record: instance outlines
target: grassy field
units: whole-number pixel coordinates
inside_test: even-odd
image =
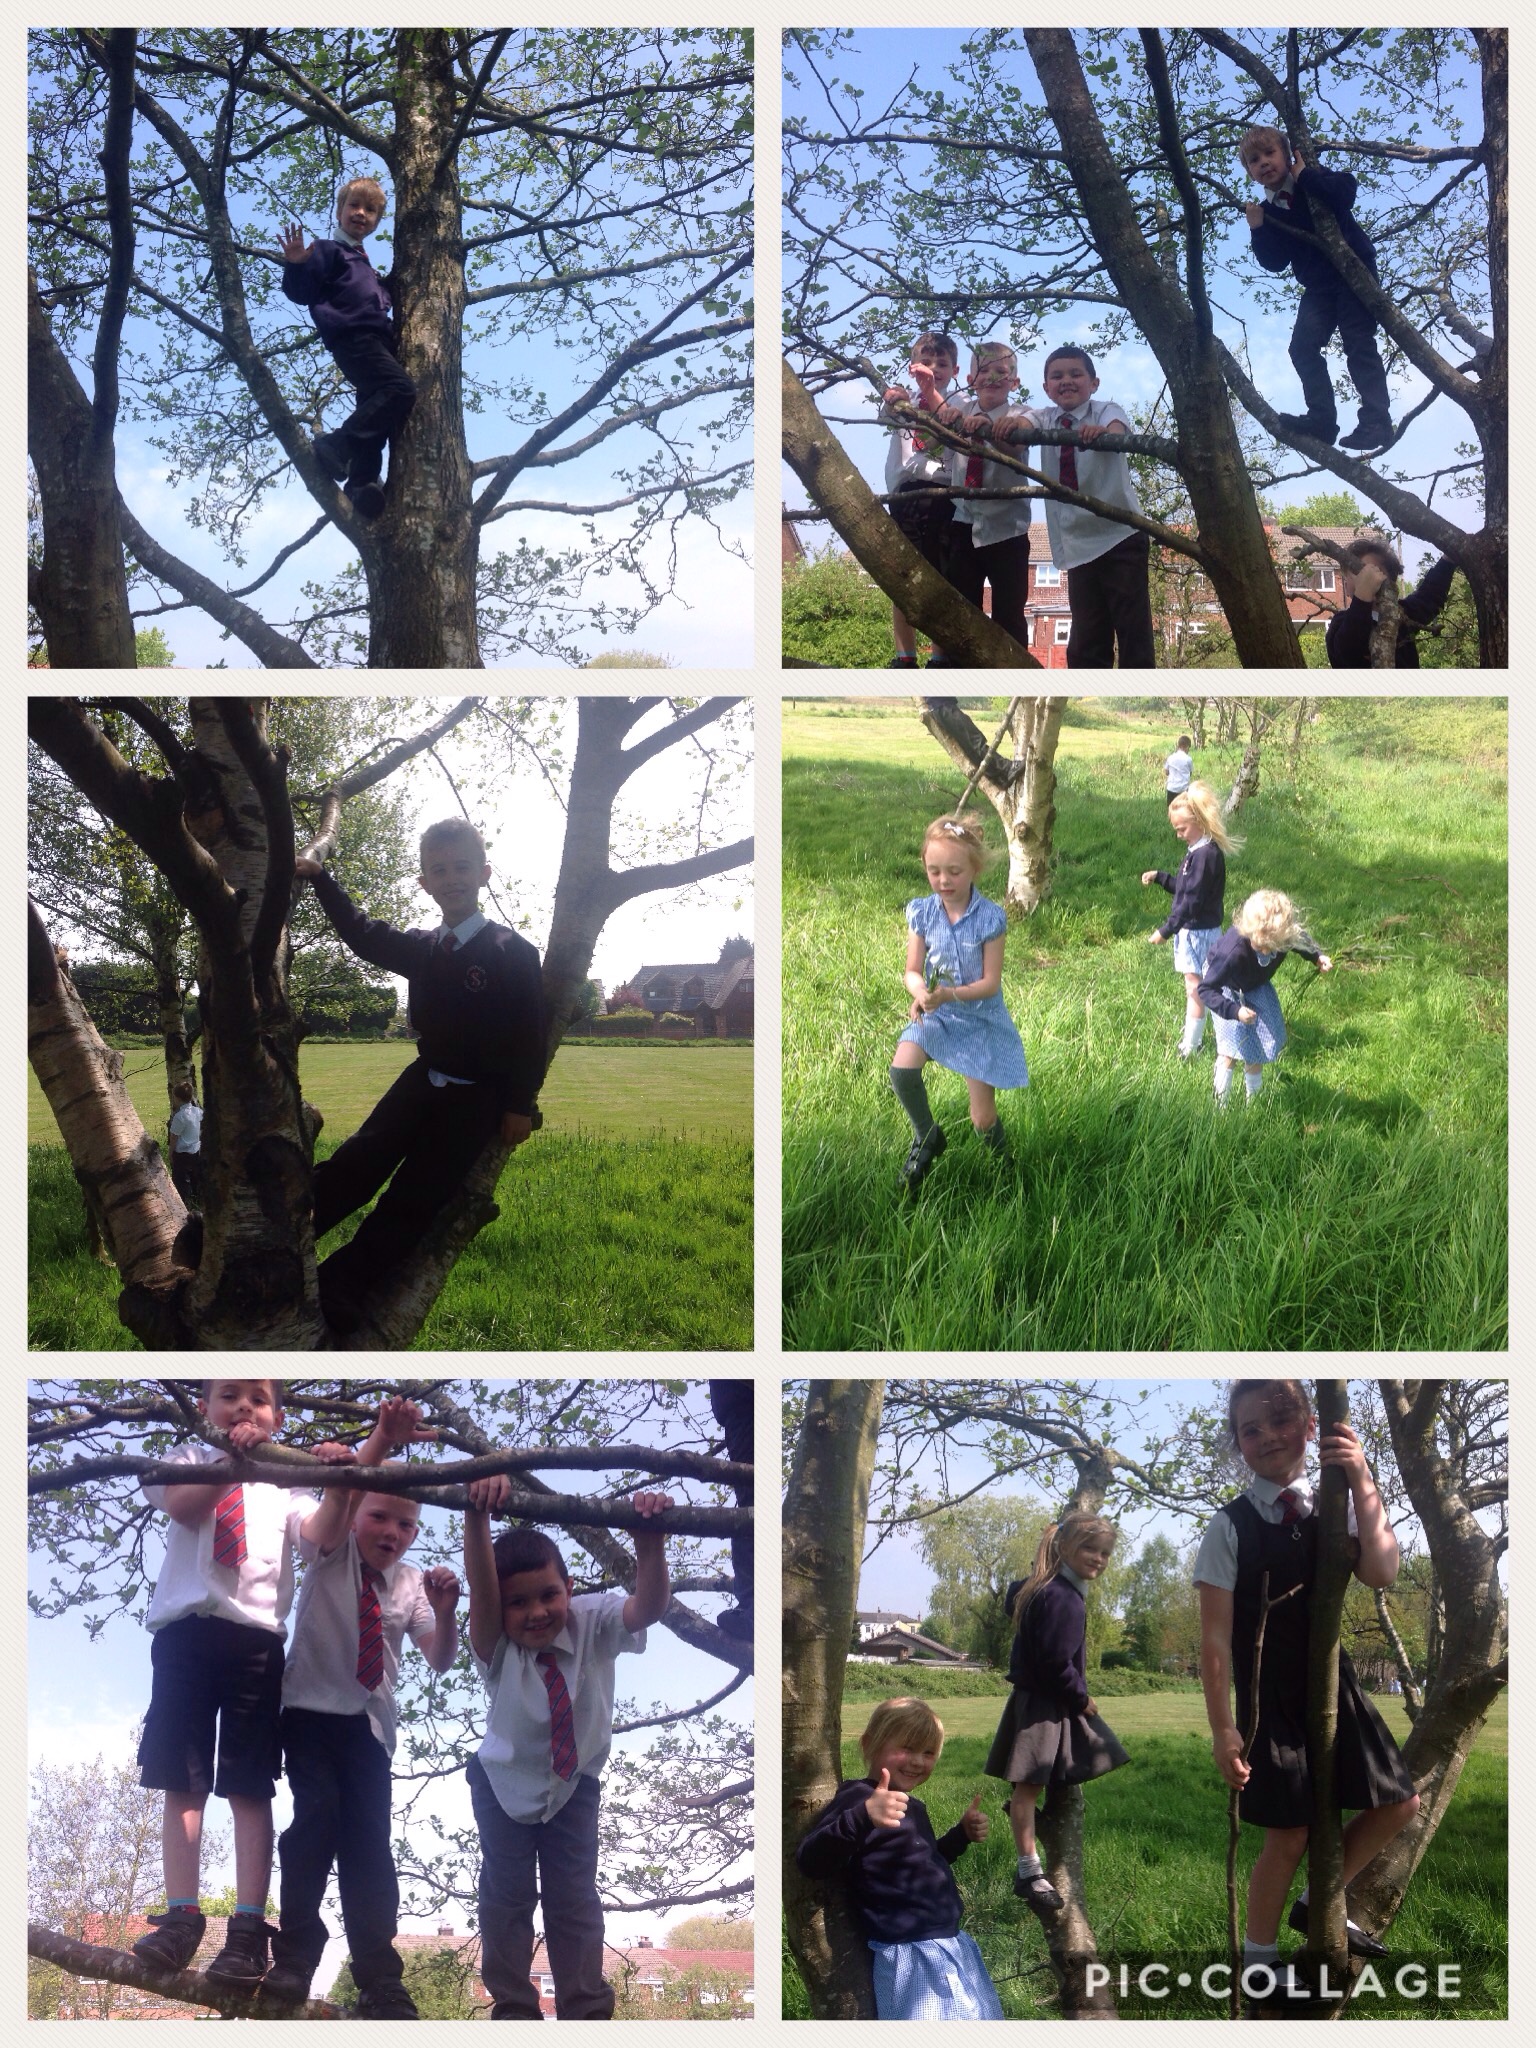
[[[1187,1067],[1175,1057],[1184,993],[1167,949],[1145,943],[1169,898],[1138,884],[1143,868],[1177,866],[1160,771],[1177,726],[1093,701],[1071,706],[1058,753],[1055,894],[1009,938],[1003,989],[1029,1054],[1031,1087],[999,1098],[1016,1162],[1000,1172],[969,1137],[963,1080],[929,1065],[930,1100],[952,1143],[915,1202],[902,1201],[898,1174],[910,1133],[887,1088],[890,1054],[906,1016],[904,903],[927,890],[919,859],[922,826],[955,802],[960,780],[905,703],[789,703],[784,712],[784,1335],[787,1349],[1481,1349],[1507,1344],[1507,716],[1499,700],[1328,699],[1293,772],[1277,744],[1238,823],[1248,847],[1228,864],[1227,914],[1257,886],[1280,886],[1298,900],[1338,971],[1324,981],[1294,960],[1277,977],[1291,1042],[1256,1103],[1213,1108],[1211,1039]],[[1229,787],[1239,750],[1206,748],[1196,766],[1217,787]],[[981,883],[1000,890],[1001,863]]]
[[[1226,1951],[1226,1796],[1212,1763],[1203,1704],[1196,1694],[1157,1694],[1106,1701],[1106,1717],[1130,1754],[1132,1764],[1084,1788],[1087,1913],[1106,1957],[1220,1960]],[[1503,2018],[1507,2013],[1508,1696],[1498,1702],[1464,1770],[1453,1801],[1411,1885],[1389,1939],[1395,1955],[1461,1962],[1466,1995],[1460,2009],[1438,2007],[1436,2017]],[[940,1703],[947,1738],[938,1770],[921,1793],[939,1835],[954,1824],[978,1791],[993,1827],[986,1842],[970,1848],[955,1869],[967,1907],[965,1925],[979,1943],[1009,2018],[1046,2018],[1054,2014],[1053,1987],[1039,1923],[1012,1897],[1013,1853],[1001,1782],[985,1777],[983,1763],[1001,1713],[997,1700],[957,1699]],[[849,1777],[863,1773],[856,1738],[870,1711],[862,1702],[845,1713],[843,1769]],[[1260,1830],[1244,1827],[1239,1842],[1240,1889],[1261,1844]],[[805,2016],[804,1993],[796,1974],[785,1969],[785,2017]],[[1378,1698],[1376,1704],[1400,1741],[1407,1720],[1397,1702]],[[1178,2008],[1180,2016],[1225,2017],[1197,2000]],[[1300,1937],[1282,1931],[1282,1956],[1300,1945]],[[1147,2017],[1174,2016],[1166,2007],[1136,2008]],[[1373,2017],[1368,2000],[1350,2015]]]
[[[499,1186],[500,1217],[475,1239],[457,1265],[414,1348],[538,1350],[746,1349],[752,1345],[752,1048],[616,1047],[562,1049],[541,1095],[547,1126],[510,1164]],[[87,1256],[80,1197],[46,1106],[29,1072],[29,1343],[32,1349],[134,1349],[137,1345],[116,1320],[116,1273]],[[411,1053],[407,1046],[313,1046],[304,1055],[304,1090],[327,1117],[316,1155],[323,1158],[360,1122]],[[151,1054],[128,1054],[130,1089],[149,1130],[158,1134],[165,1121],[163,1067]],[[326,1244],[332,1250],[355,1226],[347,1223]]]

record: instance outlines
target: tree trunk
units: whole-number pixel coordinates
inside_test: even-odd
[[[1343,1984],[1347,1967],[1342,1821],[1335,1797],[1340,1638],[1344,1601],[1351,1575],[1347,1526],[1348,1484],[1340,1467],[1323,1465],[1315,1508],[1319,1519],[1317,1573],[1310,1596],[1307,1713],[1308,1760],[1316,1812],[1308,1837],[1308,1948],[1327,1960],[1331,1982]],[[1317,1381],[1318,1432],[1321,1437],[1348,1420],[1348,1385],[1342,1379]]]
[[[54,338],[38,292],[35,276],[29,269],[27,287],[28,331],[28,451],[38,478],[44,540],[43,560],[31,594],[44,630],[50,668],[136,668],[137,658],[118,517],[113,437],[96,434],[93,407]]]
[[[1045,1932],[1062,2015],[1070,2019],[1119,2019],[1110,1983],[1090,1990],[1086,1982],[1088,1966],[1097,1960],[1098,1950],[1084,1905],[1084,1799],[1081,1785],[1052,1788],[1037,1821],[1037,1839],[1046,1876],[1063,1898],[1063,1910],[1045,1920]]]
[[[1009,867],[1006,900],[1011,907],[1029,915],[1049,896],[1055,810],[1054,757],[1067,698],[1015,698],[1009,716],[1016,750],[1011,756],[991,754],[987,738],[953,699],[920,699],[922,723],[995,808],[1007,836]]]
[[[811,1381],[783,1510],[783,1655],[782,1678],[783,1899],[788,1938],[816,2018],[871,2019],[875,2016],[869,1950],[853,1924],[842,1888],[806,1880],[795,1867],[794,1851],[810,1822],[831,1800],[840,1781],[841,1711],[844,1677],[855,1612],[869,1495],[884,1394],[883,1380]]]
[[[1299,639],[1290,619],[1231,412],[1220,356],[1208,326],[1168,277],[1144,238],[1131,195],[1106,141],[1069,29],[1026,28],[1023,33],[1058,134],[1068,172],[1084,206],[1094,242],[1121,298],[1164,370],[1178,423],[1179,469],[1191,501],[1207,573],[1224,611],[1242,665],[1254,667],[1304,667]]]
[[[1508,305],[1508,31],[1504,28],[1473,29],[1481,63],[1484,122],[1483,164],[1488,188],[1488,258],[1491,343],[1480,381],[1489,429],[1479,435],[1484,466],[1485,528],[1474,545],[1472,566],[1462,564],[1473,592],[1478,621],[1481,666],[1501,668],[1508,665],[1509,436],[1506,428],[1509,392]]]
[[[174,1112],[176,1087],[184,1081],[197,1086],[187,1029],[178,953],[179,927],[155,920],[150,929],[150,961],[154,984],[158,1026],[163,1041],[168,1103]]]
[[[1409,1655],[1393,1619],[1386,1589],[1376,1588],[1373,1595],[1375,1610],[1398,1676],[1404,1706],[1410,1722],[1416,1720],[1422,1705],[1422,1692],[1416,1678]]]
[[[1041,667],[1040,663],[1008,633],[963,598],[914,548],[875,498],[817,412],[813,402],[787,364],[782,365],[782,451],[815,504],[826,513],[835,530],[885,594],[959,665],[988,668]]]
[[[1249,797],[1257,793],[1260,786],[1261,770],[1260,739],[1255,734],[1246,746],[1232,787],[1222,806],[1222,816],[1228,820],[1235,817]]]
[[[1501,1547],[1479,1526],[1434,1438],[1438,1382],[1379,1382],[1398,1467],[1446,1594],[1443,1651],[1402,1751],[1421,1801],[1415,1818],[1350,1885],[1354,1917],[1372,1932],[1386,1929],[1399,1910],[1406,1888],[1435,1834],[1489,1708],[1508,1683],[1506,1611],[1496,1571]]]
[[[370,667],[466,669],[482,667],[476,624],[477,537],[471,521],[471,469],[466,446],[462,398],[462,332],[466,293],[461,196],[456,163],[447,156],[454,129],[452,36],[447,30],[411,28],[396,33],[395,267],[390,280],[397,311],[402,363],[418,387],[415,408],[389,453],[389,501],[382,518],[361,537],[370,593]]]

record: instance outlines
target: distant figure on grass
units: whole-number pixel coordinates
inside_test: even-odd
[[[946,575],[950,529],[954,516],[954,501],[946,495],[934,495],[950,482],[949,448],[914,432],[909,425],[881,416],[890,429],[886,455],[885,490],[891,497],[888,514],[929,565]],[[930,369],[942,397],[948,394],[958,373],[959,349],[954,337],[934,330],[918,335],[909,359]],[[916,631],[900,607],[892,603],[892,626],[895,651],[890,667],[915,669],[918,665]],[[911,392],[895,384],[884,391],[885,404],[912,403]],[[929,666],[951,666],[937,645],[931,649]]]
[[[1306,410],[1303,415],[1278,414],[1283,428],[1332,445],[1338,437],[1337,407],[1325,350],[1337,330],[1361,405],[1358,425],[1339,445],[1365,452],[1380,449],[1393,439],[1389,389],[1376,338],[1377,317],[1361,302],[1313,231],[1317,208],[1332,212],[1346,244],[1375,278],[1378,268],[1374,246],[1352,212],[1358,182],[1350,172],[1330,171],[1292,155],[1287,139],[1276,127],[1249,127],[1240,139],[1238,153],[1247,174],[1265,190],[1265,200],[1245,205],[1255,259],[1274,274],[1290,269],[1303,289],[1288,353],[1301,383]]]
[[[545,1016],[539,955],[524,938],[489,921],[478,909],[479,892],[491,875],[480,833],[464,819],[452,819],[430,826],[421,838],[422,887],[443,913],[437,930],[404,932],[366,916],[315,860],[299,858],[295,873],[311,881],[322,908],[343,941],[362,958],[409,981],[409,1021],[418,1035],[416,1056],[358,1130],[313,1171],[316,1242],[390,1183],[351,1241],[327,1258],[319,1274],[327,1319],[340,1331],[358,1328],[370,1293],[419,1242],[493,1137],[514,1148],[531,1135],[545,1064]]]
[[[985,585],[992,589],[991,618],[1027,647],[1029,631],[1026,613],[1032,498],[1026,495],[1012,498],[956,498],[948,540],[947,577],[961,595],[980,610]],[[1036,416],[1011,402],[1020,377],[1015,352],[1005,342],[980,342],[973,351],[969,379],[971,395],[957,407],[941,401],[935,372],[917,360],[911,366],[921,409],[932,412],[951,430],[997,440],[1026,442]],[[950,454],[951,482],[970,490],[1027,491],[1029,479],[978,451]]]
[[[1243,1063],[1247,1096],[1251,1099],[1261,1091],[1264,1065],[1278,1059],[1288,1039],[1279,1001],[1271,983],[1286,953],[1294,953],[1315,963],[1322,974],[1331,971],[1332,960],[1317,949],[1291,900],[1281,892],[1267,888],[1250,895],[1233,918],[1230,928],[1212,947],[1196,991],[1196,1001],[1214,1014],[1217,1051],[1214,1084],[1218,1104],[1227,1101],[1234,1066]]]
[[[145,1485],[145,1499],[169,1518],[165,1552],[145,1619],[152,1636],[153,1690],[138,1749],[141,1786],[164,1791],[163,1847],[166,1912],[150,1916],[153,1931],[135,1943],[134,1955],[160,1969],[176,1973],[189,1967],[207,1930],[199,1901],[203,1814],[210,1792],[230,1803],[234,1837],[236,1910],[227,1923],[224,1947],[206,1967],[209,1978],[253,1994],[268,1968],[266,1908],[273,1852],[272,1803],[281,1762],[280,1719],[286,1616],[293,1600],[293,1545],[318,1527],[323,1509],[313,1494],[280,1485]],[[198,1406],[209,1424],[225,1433],[238,1456],[273,1438],[283,1424],[283,1381],[214,1378],[205,1382]],[[225,1462],[226,1454],[201,1440],[169,1449],[162,1462],[200,1468]],[[324,1444],[312,1452],[329,1462],[350,1462],[355,1453],[341,1444]]]
[[[973,1842],[983,1841],[991,1829],[977,1793],[957,1824],[936,1841],[924,1802],[912,1796],[937,1765],[944,1741],[943,1726],[926,1702],[903,1696],[877,1705],[860,1739],[868,1776],[841,1784],[831,1803],[814,1819],[796,1849],[797,1866],[806,1876],[843,1885],[854,1922],[872,1950],[876,2016],[882,2020],[1000,2020],[1005,2016],[975,1940],[959,1928],[965,1907],[951,1868]]]
[[[1307,1759],[1309,1599],[1317,1568],[1318,1526],[1305,1456],[1317,1430],[1306,1389],[1298,1379],[1233,1381],[1227,1408],[1230,1441],[1254,1477],[1246,1489],[1217,1513],[1202,1538],[1193,1568],[1202,1616],[1202,1680],[1216,1766],[1227,1784],[1238,1789],[1240,1819],[1264,1829],[1264,1843],[1249,1880],[1244,1963],[1275,1965],[1280,1917],[1316,1811]],[[1344,1832],[1344,1878],[1352,1880],[1416,1814],[1419,1800],[1394,1740],[1360,1685],[1347,1654],[1340,1652],[1335,1792],[1338,1807],[1355,1812]],[[1348,1522],[1356,1578],[1366,1587],[1390,1588],[1399,1572],[1399,1550],[1358,1439],[1346,1424],[1322,1439],[1320,1463],[1343,1469],[1350,1488]],[[1241,1757],[1246,1733],[1253,1723],[1252,1664],[1264,1573],[1271,1607],[1265,1627],[1257,1706],[1257,1733],[1247,1761]],[[1347,1946],[1354,1955],[1382,1957],[1385,1947],[1350,1921]],[[1290,1910],[1289,1925],[1306,1935],[1308,1892],[1304,1889]]]
[[[1403,562],[1384,541],[1357,538],[1351,549],[1361,560],[1349,606],[1335,612],[1326,630],[1326,650],[1331,668],[1367,668],[1371,666],[1371,634],[1378,617],[1375,602],[1385,583],[1402,578]],[[1448,599],[1456,566],[1444,556],[1433,564],[1412,592],[1400,598],[1395,661],[1397,668],[1416,669],[1420,666],[1416,642],[1417,633],[1434,622]]]
[[[947,1143],[931,1112],[922,1070],[929,1059],[967,1078],[973,1127],[996,1159],[1007,1159],[1009,1148],[996,1106],[996,1089],[1027,1086],[1028,1073],[1022,1041],[1000,993],[1006,930],[1006,913],[974,886],[987,856],[981,830],[974,822],[945,816],[931,822],[923,838],[923,859],[934,894],[907,904],[909,940],[904,980],[912,1001],[910,1020],[901,1037],[890,1072],[891,1086],[913,1127],[913,1141],[902,1169],[907,1191],[914,1194]]]
[[[360,2018],[410,2020],[420,2016],[404,1985],[402,1959],[394,1946],[400,1901],[391,1832],[392,1772],[397,1720],[395,1689],[407,1633],[436,1673],[450,1670],[458,1653],[458,1578],[443,1565],[423,1572],[403,1561],[419,1530],[421,1508],[403,1495],[327,1487],[319,1513],[301,1531],[299,1548],[305,1571],[283,1683],[282,1742],[294,1816],[280,1839],[280,1927],[272,1942],[273,1966],[261,1984],[262,2002],[298,2004],[306,2000],[329,1935],[320,1911],[334,1867]],[[437,1439],[412,1401],[386,1396],[355,1463],[383,1467],[389,1452]],[[500,1505],[511,1488],[505,1477],[471,1483],[468,1495]]]
[[[200,1208],[200,1154],[203,1111],[195,1099],[195,1088],[190,1080],[176,1082],[172,1092],[177,1107],[169,1119],[168,1129],[171,1143],[170,1170],[173,1184],[189,1209]]]
[[[1060,1912],[1063,1899],[1046,1877],[1036,1848],[1036,1814],[1042,1790],[1089,1781],[1130,1761],[1126,1753],[1099,1713],[1086,1685],[1086,1594],[1110,1561],[1117,1533],[1113,1524],[1096,1514],[1072,1511],[1043,1533],[1029,1577],[1009,1585],[1004,1605],[1015,1621],[1009,1673],[1012,1691],[986,1762],[987,1775],[1004,1779],[1013,1787],[1008,1810],[1018,1857],[1013,1891],[1039,1916]]]
[[[1175,797],[1183,794],[1191,782],[1193,771],[1190,737],[1182,734],[1177,740],[1175,749],[1165,758],[1164,767],[1166,796],[1170,808]]]
[[[643,1527],[635,1533],[635,1591],[576,1595],[560,1552],[550,1538],[533,1528],[510,1528],[492,1543],[487,1512],[473,1500],[463,1522],[471,1650],[488,1695],[484,1740],[466,1770],[483,1854],[478,1890],[481,1972],[494,2020],[540,2020],[539,1991],[531,1980],[535,1910],[541,1903],[558,2019],[611,2019],[616,1995],[604,1979],[604,1914],[597,1887],[599,1780],[611,1748],[616,1656],[645,1650],[645,1628],[665,1614],[671,1597],[663,1531]],[[666,1493],[640,1492],[632,1500],[641,1516],[659,1515],[674,1504]]]
[[[1154,945],[1174,939],[1173,967],[1183,974],[1186,988],[1185,1022],[1178,1048],[1180,1058],[1187,1060],[1200,1048],[1204,1032],[1205,1010],[1198,991],[1209,956],[1219,937],[1224,913],[1225,855],[1240,850],[1242,842],[1227,830],[1216,791],[1198,780],[1170,800],[1168,822],[1187,850],[1176,874],[1152,869],[1141,873],[1142,886],[1159,885],[1174,898],[1167,918],[1147,936]]]
[[[377,228],[387,207],[384,191],[376,180],[364,176],[344,183],[337,196],[337,237],[306,246],[302,226],[291,222],[279,238],[284,264],[282,288],[287,299],[309,308],[322,341],[357,394],[357,407],[342,427],[314,438],[313,451],[320,466],[343,488],[361,517],[375,519],[384,511],[385,493],[380,481],[385,444],[401,429],[417,399],[415,383],[399,362],[390,292],[373,268],[364,249],[364,239]]]

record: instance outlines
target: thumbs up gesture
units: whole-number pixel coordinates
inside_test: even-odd
[[[891,1789],[889,1768],[881,1768],[876,1789],[866,1803],[866,1809],[873,1826],[895,1828],[902,1824],[906,1813],[909,1795],[901,1791]]]
[[[980,1808],[980,1794],[977,1794],[961,1818],[960,1825],[968,1841],[977,1842],[985,1840],[990,1831],[990,1819]]]

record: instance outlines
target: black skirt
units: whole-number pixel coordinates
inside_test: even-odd
[[[1065,1785],[1086,1782],[1128,1763],[1129,1757],[1106,1722],[1097,1715],[1062,1716],[1059,1702],[1018,1686],[1011,1692],[984,1767],[987,1774],[1012,1784]]]

